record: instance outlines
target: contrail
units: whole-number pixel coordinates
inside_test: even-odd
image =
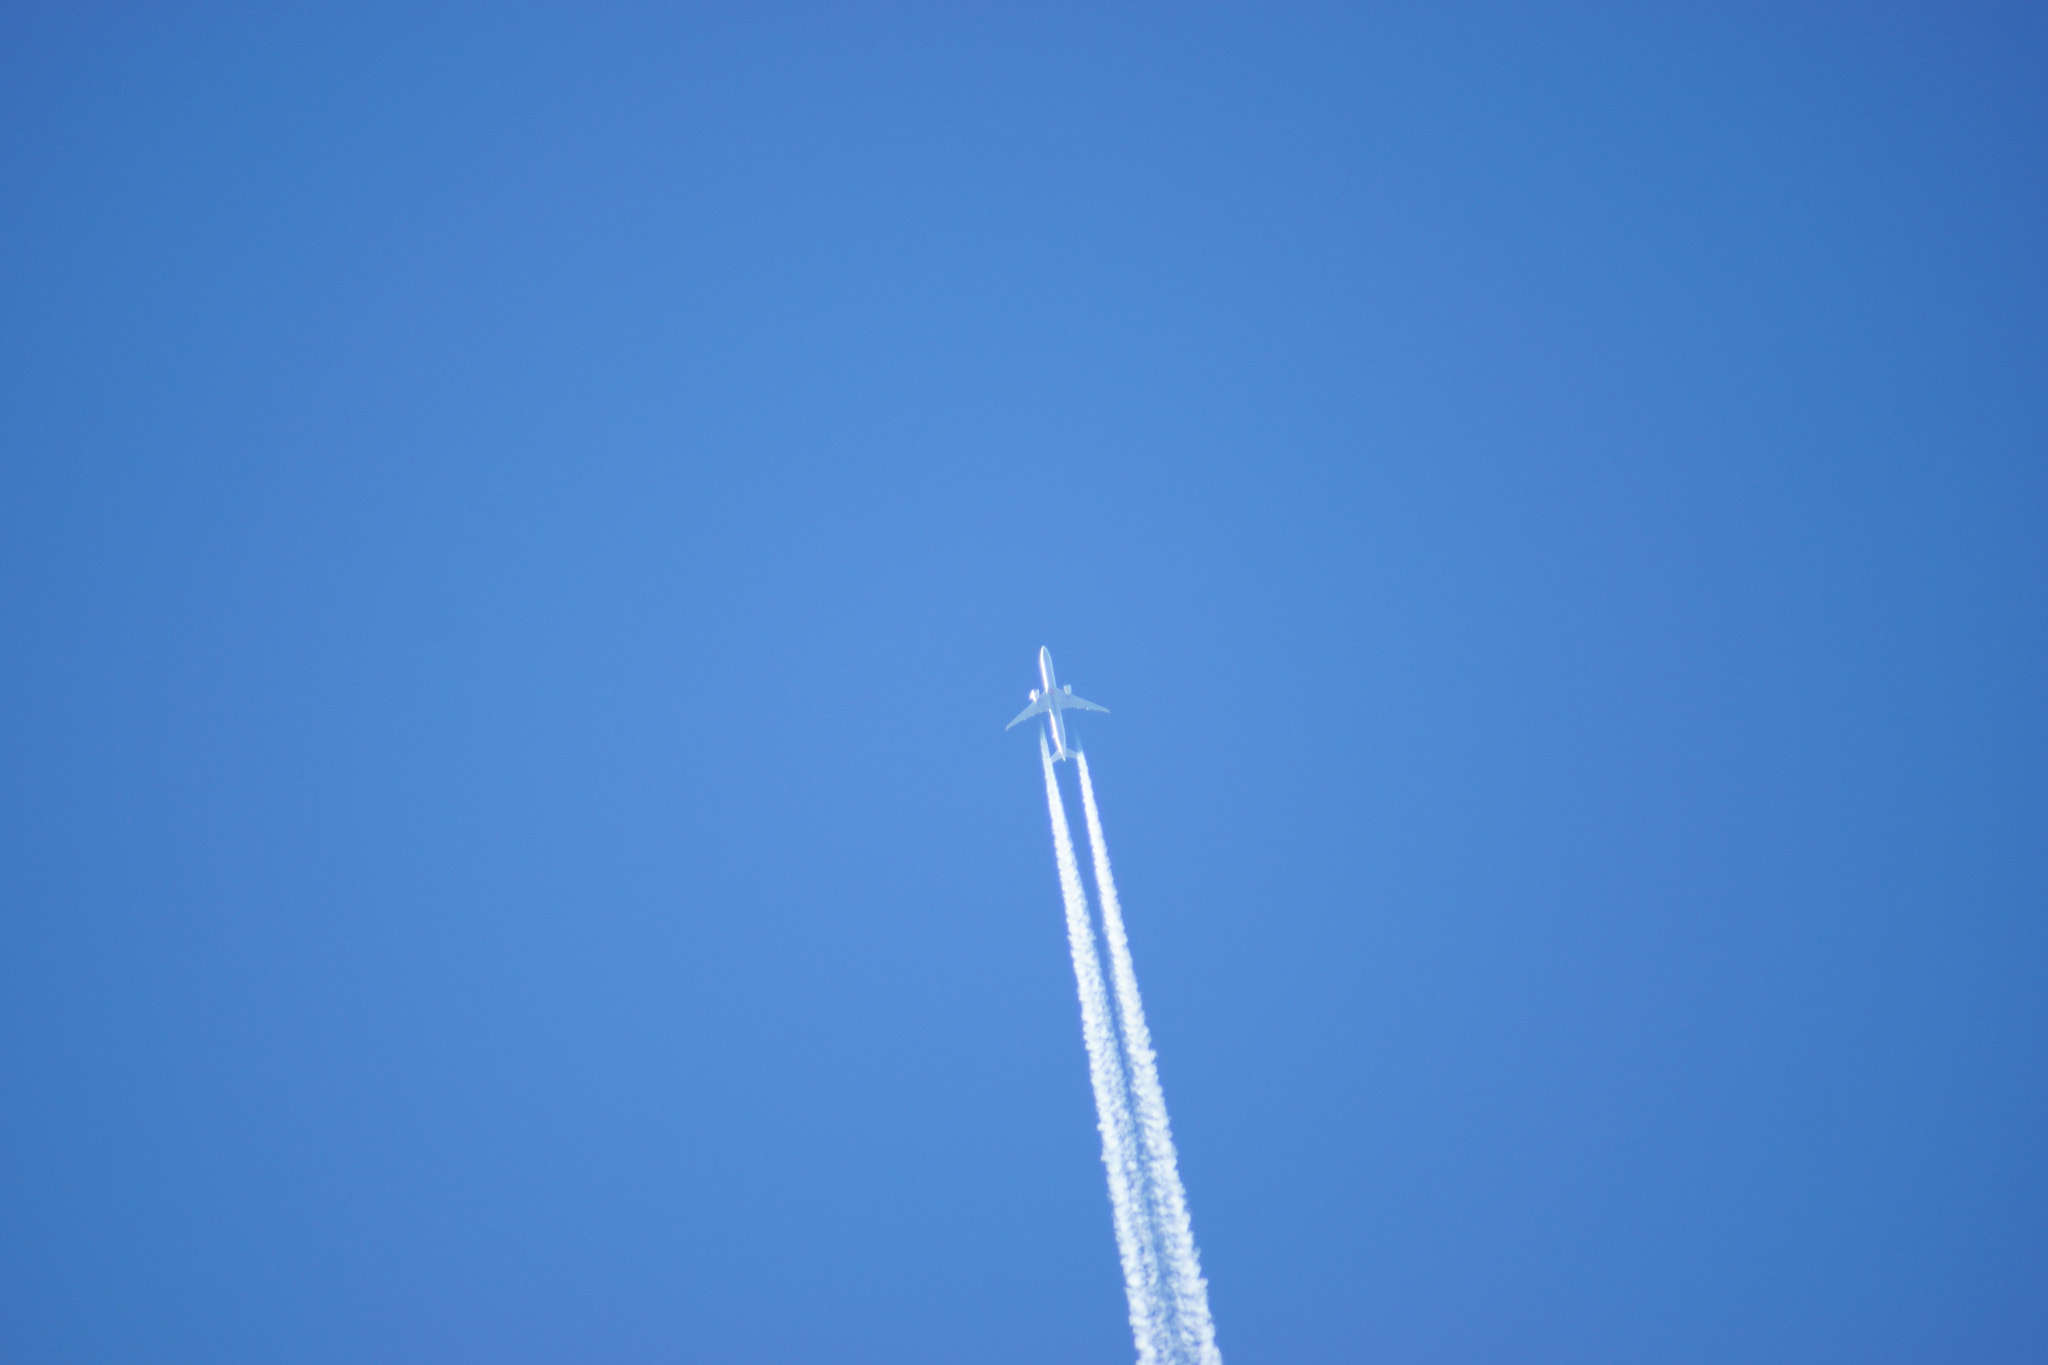
[[[1177,1365],[1221,1365],[1203,1279],[1154,1054],[1140,997],[1085,754],[1075,753],[1100,905],[1122,1033],[1124,1066],[1135,1105],[1145,1193],[1144,1206],[1167,1281],[1165,1312],[1169,1359]],[[1068,897],[1070,933],[1074,922],[1074,904],[1079,877]],[[1045,763],[1050,793],[1057,799],[1049,756]],[[1064,812],[1055,815],[1056,840],[1061,837]],[[1067,862],[1061,863],[1064,890]]]
[[[1084,892],[1050,751],[1041,735],[1040,744],[1055,851],[1080,1002],[1084,1035],[1102,1142],[1115,1230],[1124,1276],[1139,1365],[1174,1365],[1179,1357],[1164,1308],[1160,1267],[1140,1193],[1144,1179],[1126,1084]]]

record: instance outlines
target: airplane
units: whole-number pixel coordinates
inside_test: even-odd
[[[1029,697],[1031,704],[1004,728],[1011,729],[1034,714],[1044,713],[1047,717],[1047,725],[1055,762],[1067,758],[1072,754],[1062,713],[1066,709],[1081,709],[1107,713],[1109,709],[1073,695],[1071,685],[1062,688],[1056,684],[1052,660],[1048,648],[1041,647],[1038,660],[1043,688],[1030,690]]]

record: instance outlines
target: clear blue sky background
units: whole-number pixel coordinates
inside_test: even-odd
[[[293,8],[289,13],[14,6],[0,38],[0,801],[0,1355],[17,1362],[1123,1362],[1131,1356],[1032,741],[1011,732],[1039,644],[1113,717],[1086,722],[1227,1359],[1255,1362],[2040,1362],[2048,1347],[2048,29],[2036,7],[1638,7]]]

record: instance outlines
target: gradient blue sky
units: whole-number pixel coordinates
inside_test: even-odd
[[[21,1362],[1120,1362],[1131,1357],[1032,741],[1005,733],[1041,643],[1112,718],[1085,718],[1227,1359],[1256,1362],[2037,1362],[2048,1357],[2048,31],[2035,6],[719,8],[12,6],[0,38],[0,632],[0,1354]]]

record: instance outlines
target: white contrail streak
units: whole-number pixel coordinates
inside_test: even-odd
[[[1179,1365],[1221,1365],[1203,1279],[1154,1054],[1140,998],[1086,757],[1076,753],[1097,889],[1122,1032],[1123,1062],[1135,1106],[1145,1194],[1144,1205],[1167,1282],[1166,1319],[1169,1359]],[[1049,790],[1057,798],[1049,757],[1046,764]],[[1069,894],[1069,922],[1073,923],[1073,896]],[[1063,822],[1063,812],[1055,818],[1056,830]]]
[[[1084,1035],[1102,1142],[1115,1230],[1124,1276],[1139,1365],[1175,1365],[1178,1355],[1164,1309],[1160,1268],[1140,1190],[1145,1179],[1114,1028],[1072,840],[1050,753],[1041,735],[1040,745],[1055,851],[1080,1002]]]

